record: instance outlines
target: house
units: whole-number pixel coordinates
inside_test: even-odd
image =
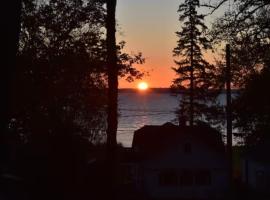
[[[251,191],[259,193],[262,195],[270,195],[269,187],[270,185],[270,157],[267,152],[270,152],[270,138],[268,135],[267,137],[263,137],[257,144],[249,148],[243,157],[243,161],[242,180],[245,184],[247,186],[251,189]]]
[[[151,199],[195,199],[224,198],[228,188],[228,164],[221,135],[218,131],[204,124],[198,125],[192,127],[188,126],[177,126],[170,123],[167,123],[161,126],[145,126],[135,132],[132,145],[133,155],[136,155],[131,163],[129,167],[133,166],[133,176],[134,186],[138,192]]]

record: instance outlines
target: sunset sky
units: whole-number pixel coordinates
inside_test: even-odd
[[[176,45],[177,38],[175,32],[181,28],[178,18],[177,10],[179,5],[184,0],[118,0],[117,9],[117,19],[120,26],[119,28],[117,37],[118,41],[124,40],[127,42],[125,50],[127,52],[142,52],[146,59],[146,63],[138,67],[149,72],[150,76],[143,78],[149,85],[149,87],[170,87],[172,81],[176,74],[171,69],[174,65],[172,54],[172,50]],[[120,79],[119,88],[132,88],[136,87],[139,81],[129,83]],[[212,16],[206,20],[210,21],[216,16]]]

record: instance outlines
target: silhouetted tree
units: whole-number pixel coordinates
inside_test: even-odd
[[[114,177],[116,166],[116,157],[117,137],[118,115],[118,72],[117,57],[116,34],[116,8],[117,0],[107,0],[107,16],[106,20],[107,36],[107,57],[108,79],[108,102],[107,115],[108,113],[107,120],[107,151],[108,171],[107,169],[108,175],[108,183],[107,187],[110,198],[115,199],[115,188],[114,183],[115,185]]]
[[[102,38],[104,23],[104,13],[103,4],[97,1],[89,1],[87,5],[81,1],[60,1],[52,0],[48,2],[36,4],[32,1],[24,2],[23,6],[22,23],[22,31],[20,39],[20,49],[17,59],[17,68],[15,84],[16,85],[13,93],[13,117],[17,124],[21,124],[20,128],[24,127],[24,134],[25,136],[40,132],[40,129],[54,132],[54,128],[61,121],[73,122],[74,126],[80,127],[79,134],[91,141],[98,140],[98,133],[104,129],[102,124],[105,123],[105,110],[102,115],[102,109],[106,102],[105,91],[106,83],[104,69],[104,55],[106,50],[103,50],[104,42]]]
[[[269,20],[269,8],[264,4],[263,4],[253,11],[254,7],[258,6],[256,2],[250,1],[247,5],[243,3],[243,5],[240,3],[231,8],[225,15],[217,19],[214,23],[211,32],[212,37],[215,42],[219,44],[225,41],[230,44],[232,51],[232,59],[233,81],[233,85],[240,87],[244,87],[245,83],[251,75],[255,73],[263,67],[265,63],[269,62],[269,43],[268,41],[270,37],[269,29],[270,25]],[[247,9],[244,11],[243,9]]]
[[[245,145],[253,145],[257,143],[265,134],[269,133],[270,129],[270,95],[268,91],[267,93],[267,88],[270,83],[270,65],[264,69],[259,73],[254,74],[251,76],[246,84],[245,90],[238,96],[234,102],[234,113],[236,121],[235,127],[239,129],[242,134],[241,136],[245,141]]]
[[[22,25],[22,32],[20,40],[20,51],[17,58],[18,67],[16,81],[16,86],[13,98],[13,117],[20,128],[24,128],[24,136],[40,131],[33,129],[42,129],[43,125],[48,130],[56,125],[58,120],[72,119],[73,124],[79,128],[79,133],[82,137],[87,138],[92,142],[104,139],[103,134],[106,130],[106,109],[107,99],[106,94],[107,82],[106,59],[106,42],[104,37],[105,15],[104,2],[96,0],[90,1],[86,3],[82,1],[62,1],[52,0],[44,3],[29,1],[24,2],[23,6]],[[125,77],[129,80],[141,77],[142,73],[137,70],[133,67],[133,63],[140,63],[145,62],[141,54],[135,55],[130,55],[121,52],[124,47],[124,41],[117,46],[117,64],[119,68],[119,76]],[[45,125],[45,120],[49,123]]]
[[[178,11],[180,14],[179,20],[182,24],[182,30],[176,33],[178,38],[177,47],[173,50],[174,56],[179,57],[181,59],[174,62],[179,66],[172,69],[174,69],[178,76],[173,82],[173,87],[184,89],[180,104],[179,118],[183,118],[188,119],[189,123],[192,126],[196,120],[204,120],[203,118],[209,113],[213,112],[211,104],[215,99],[214,91],[215,67],[207,62],[203,57],[202,50],[207,50],[211,49],[210,41],[207,39],[206,34],[207,27],[204,23],[204,16],[196,11],[200,6],[199,0],[185,0],[185,2],[180,5]]]
[[[260,137],[262,132],[266,132],[269,128],[269,116],[267,107],[269,99],[267,94],[265,93],[267,82],[267,78],[269,74],[270,59],[269,55],[270,51],[270,21],[269,8],[270,2],[262,0],[248,1],[241,1],[236,0],[226,12],[224,15],[220,17],[214,22],[211,34],[216,43],[220,44],[225,42],[230,43],[232,59],[232,84],[236,87],[240,88],[239,94],[236,98],[233,103],[235,122],[234,126],[240,130],[244,134],[240,134],[248,143],[256,142]]]
[[[18,47],[20,28],[21,3],[21,0],[11,1],[3,2],[3,5],[1,7],[1,11],[0,24],[3,28],[1,32],[1,47],[2,51],[1,56],[1,66],[0,89],[1,93],[0,108],[0,161],[2,164],[3,162],[2,158],[7,156],[7,149],[4,147],[7,145],[5,139],[5,134],[7,130],[8,126],[9,113],[10,105],[10,99],[11,95],[10,93],[12,86],[12,79],[14,78],[15,68],[15,60]]]
[[[228,4],[233,7],[233,9],[237,8],[237,9],[233,11],[237,11],[234,19],[236,23],[238,23],[243,20],[245,20],[251,17],[252,19],[253,14],[254,14],[259,10],[268,6],[270,3],[268,0],[255,0],[251,1],[247,0],[210,0],[205,3],[202,4],[202,6],[207,7],[211,9],[211,14],[220,9],[222,6],[228,6]]]
[[[13,165],[9,169],[23,176],[33,187],[28,188],[35,194],[35,198],[41,198],[38,194],[48,192],[44,199],[56,192],[69,198],[78,191],[77,185],[82,185],[87,169],[85,169],[92,154],[93,146],[96,142],[103,142],[106,134],[106,111],[108,99],[106,94],[108,85],[107,58],[107,51],[105,33],[105,23],[106,11],[104,7],[104,1],[94,0],[85,1],[77,0],[66,0],[34,1],[23,1],[21,32],[19,50],[16,63],[17,67],[12,100],[12,113],[9,125],[9,135],[13,137],[12,146],[15,158]],[[129,80],[141,77],[142,73],[134,68],[133,64],[145,62],[141,54],[131,55],[122,52],[125,42],[121,42],[116,48],[117,58],[116,62],[119,69],[117,76],[125,77]]]
[[[13,82],[12,96],[11,100],[12,106],[11,118],[9,122],[9,147],[12,152],[8,169],[9,173],[17,174],[23,178],[25,184],[30,184],[27,188],[33,198],[46,199],[53,194],[70,198],[77,193],[77,198],[84,179],[93,141],[98,142],[104,139],[106,119],[105,107],[107,99],[105,95],[106,81],[105,75],[104,56],[106,52],[103,48],[105,42],[102,38],[104,26],[104,12],[103,3],[96,1],[91,1],[87,3],[80,1],[23,1],[21,31],[19,46],[19,51],[16,58],[16,73]]]

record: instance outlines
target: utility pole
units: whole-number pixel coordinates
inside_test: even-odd
[[[192,127],[194,124],[194,25],[194,19],[191,14],[189,17],[190,24],[191,22],[190,40],[191,40],[190,45],[190,66],[191,64],[190,69],[190,121],[189,125]],[[189,8],[189,12],[192,12],[192,7],[190,3]]]
[[[227,103],[226,112],[227,130],[227,149],[229,169],[229,181],[230,187],[232,190],[233,182],[233,170],[232,151],[232,106],[231,87],[231,53],[230,46],[228,43],[226,46],[226,91]]]

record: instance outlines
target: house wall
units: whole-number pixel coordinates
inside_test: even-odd
[[[259,192],[264,191],[268,193],[270,193],[269,189],[270,181],[270,164],[262,163],[257,162],[252,159],[248,159],[248,158],[243,161],[243,173],[242,178],[243,176],[243,182],[245,183],[252,189]]]
[[[220,198],[224,197],[228,188],[228,175],[227,164],[225,158],[217,152],[215,152],[207,146],[199,142],[194,142],[192,138],[186,138],[183,140],[179,141],[179,145],[175,148],[173,148],[168,152],[156,158],[143,163],[141,166],[143,173],[143,184],[141,189],[150,197],[155,198],[206,198],[213,197]],[[180,184],[167,186],[161,185],[159,182],[159,177],[161,172],[168,169],[175,170],[177,174],[181,174],[185,168],[193,172],[196,172],[200,170],[209,170],[211,177],[211,181],[210,185],[205,185],[205,186],[194,184],[190,186],[184,186]],[[191,144],[191,153],[187,153],[183,150],[186,143]]]
[[[148,196],[154,198],[199,198],[197,199],[206,198],[221,198],[225,197],[227,186],[223,184],[220,184],[220,180],[225,182],[226,180],[225,173],[221,172],[222,173],[217,173],[212,171],[212,178],[211,185],[209,186],[199,186],[195,185],[189,186],[182,186],[178,185],[174,186],[167,186],[169,187],[159,185],[159,181],[158,179],[159,173],[158,171],[156,172],[147,172],[147,175],[144,180],[144,193]],[[216,180],[219,179],[218,181]]]

